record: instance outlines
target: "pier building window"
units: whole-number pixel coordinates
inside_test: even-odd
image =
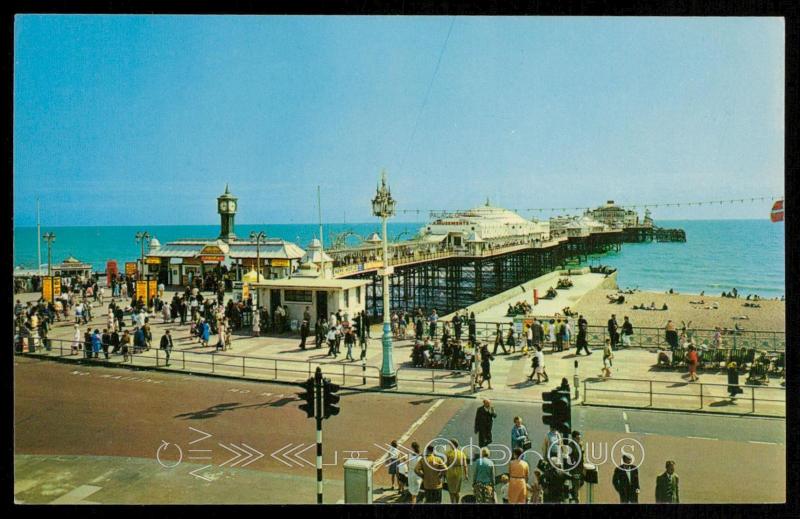
[[[312,303],[312,291],[308,290],[285,290],[285,299],[287,302],[308,303]]]

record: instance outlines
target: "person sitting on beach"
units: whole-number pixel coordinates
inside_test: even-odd
[[[668,307],[666,303],[665,302],[661,309],[663,311],[667,311],[668,309]]]
[[[651,304],[649,308],[649,310],[656,310],[656,307],[654,302],[651,302]]]

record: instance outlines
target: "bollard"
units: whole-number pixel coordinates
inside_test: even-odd
[[[653,380],[649,381],[649,393],[650,407],[654,406],[653,405],[653,393],[652,388]]]
[[[242,356],[242,376],[245,377],[245,362],[246,356]]]
[[[212,357],[212,363],[211,361],[212,367],[212,373],[216,372],[215,371],[215,353],[213,352],[211,353]]]
[[[755,413],[755,404],[754,393],[755,387],[753,386],[751,386],[751,398],[752,406],[751,408],[753,413]]]
[[[701,382],[700,387],[700,409],[704,408],[703,407],[703,385]]]
[[[278,378],[278,374],[277,359],[275,359],[274,362],[274,380],[277,380]]]
[[[185,372],[186,369],[185,360],[185,353],[186,352],[182,351],[182,368]]]
[[[362,362],[362,385],[366,385],[366,362],[364,359]]]
[[[436,393],[435,392],[435,372],[436,371],[432,370],[432,392]]]
[[[345,385],[346,377],[346,371],[345,364],[342,364],[342,385]]]

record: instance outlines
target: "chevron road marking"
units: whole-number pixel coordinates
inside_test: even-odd
[[[243,446],[251,451],[259,455],[254,458],[240,466],[240,468],[248,465],[256,461],[264,456],[264,454],[250,446],[246,444],[242,443]]]
[[[203,476],[199,474],[199,472],[208,468],[212,466],[213,465],[206,465],[206,466],[198,468],[190,472],[189,474],[197,478],[202,479],[206,481],[212,481],[212,480]]]
[[[292,446],[292,444],[289,444],[284,446],[270,454],[271,457],[276,460],[292,468],[292,464],[288,463],[279,457],[275,455],[280,453],[287,448]]]
[[[241,456],[241,454],[238,450],[234,450],[228,447],[221,443],[217,444],[236,455],[232,458],[219,465],[220,467],[224,466],[232,461],[239,459]],[[232,444],[231,444],[234,448],[235,449],[237,448]]]
[[[189,429],[198,433],[205,436],[188,443],[191,445],[198,442],[206,439],[212,436],[212,435],[203,431],[196,429],[192,427],[189,427]]]

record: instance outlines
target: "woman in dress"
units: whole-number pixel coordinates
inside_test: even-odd
[[[113,308],[110,307],[108,311],[107,320],[107,328],[111,331],[115,330],[115,319],[114,312]]]
[[[80,330],[79,324],[75,324],[74,329],[71,355],[76,355],[83,341],[83,336]]]
[[[696,349],[693,344],[689,346],[689,350],[687,354],[687,365],[689,373],[689,381],[694,382],[698,380],[696,373],[697,366],[699,362],[698,354]]]
[[[417,475],[415,470],[418,463],[423,459],[420,453],[420,448],[417,442],[413,442],[411,447],[413,452],[409,457],[407,464],[408,489],[411,499],[411,503],[415,504],[421,487],[422,479],[421,477]]]
[[[556,351],[556,342],[557,344],[556,335],[556,327],[555,320],[551,319],[548,324],[549,324],[548,329],[548,340],[551,347],[551,351]]]
[[[513,449],[513,459],[509,464],[508,469],[509,473],[508,498],[510,504],[525,504],[527,500],[529,469],[528,463],[521,459],[523,451],[520,447]]]
[[[468,478],[468,472],[466,456],[464,452],[459,447],[457,439],[451,439],[449,448],[446,454],[446,461],[447,467],[446,478],[451,504],[458,504],[460,501],[460,491],[464,480]]]
[[[253,312],[252,319],[252,335],[259,338],[261,329],[260,326],[260,314],[258,310]]]
[[[171,320],[171,305],[168,301],[164,301],[162,304],[162,313],[163,323],[165,324]]]

